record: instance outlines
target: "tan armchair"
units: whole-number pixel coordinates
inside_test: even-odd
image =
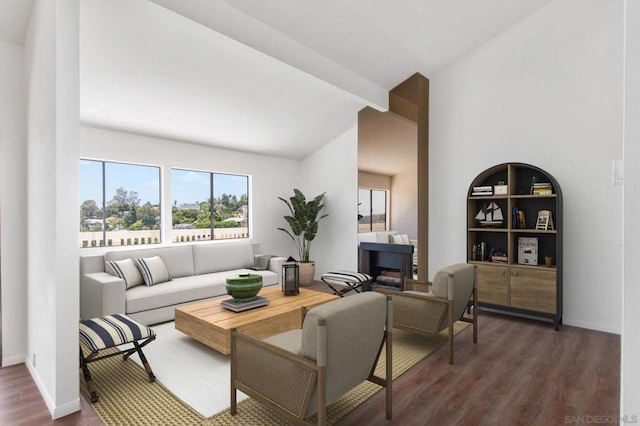
[[[454,330],[453,325],[458,320],[469,322],[473,324],[473,342],[477,344],[477,299],[475,266],[464,263],[444,267],[435,275],[433,283],[405,278],[404,291],[397,291],[381,289],[375,290],[392,296],[394,316],[393,327],[438,338],[443,338],[441,331],[448,327],[447,332],[449,364],[453,364],[454,356],[453,334]],[[471,318],[465,317],[465,310],[470,303],[473,308]]]
[[[332,301],[316,307],[307,312],[301,329],[290,331],[260,340],[233,330],[231,337],[231,415],[237,414],[236,390],[240,390],[252,398],[276,411],[289,421],[299,424],[309,423],[309,417],[317,412],[317,424],[326,425],[326,406],[355,386],[367,380],[386,387],[386,418],[392,419],[392,366],[391,299],[375,292],[367,292]],[[386,369],[384,378],[375,376],[374,372],[383,346],[386,341]]]

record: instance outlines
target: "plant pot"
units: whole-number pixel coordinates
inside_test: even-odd
[[[311,261],[306,263],[300,262],[298,263],[299,269],[299,284],[302,286],[309,286],[313,283],[315,275],[315,262]]]

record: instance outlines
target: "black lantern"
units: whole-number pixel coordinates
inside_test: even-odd
[[[299,294],[299,267],[297,262],[293,260],[288,260],[283,263],[282,284],[282,290],[285,296],[295,295]]]

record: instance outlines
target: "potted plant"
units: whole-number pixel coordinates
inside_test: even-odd
[[[316,196],[313,200],[307,201],[303,193],[297,189],[294,189],[294,195],[287,200],[281,197],[277,197],[286,204],[292,214],[284,216],[291,230],[281,228],[277,228],[287,234],[294,242],[298,251],[299,259],[299,280],[301,285],[310,285],[314,279],[315,271],[315,263],[309,260],[310,249],[311,243],[315,238],[317,234],[319,221],[329,215],[327,214],[320,215],[320,212],[324,206],[323,202],[326,192]]]

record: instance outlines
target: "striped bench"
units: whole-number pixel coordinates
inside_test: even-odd
[[[321,276],[321,280],[327,284],[331,288],[335,295],[342,297],[345,294],[351,291],[355,291],[358,293],[362,290],[369,290],[368,285],[373,281],[373,277],[367,274],[358,272],[340,270],[325,273]],[[333,286],[340,286],[343,288],[337,288]]]
[[[152,329],[124,315],[116,314],[80,321],[79,327],[80,349],[80,365],[93,403],[97,402],[98,398],[95,385],[92,379],[87,364],[124,353],[123,360],[127,360],[130,355],[137,351],[151,382],[155,382],[155,377],[141,349],[155,339],[156,335]],[[116,347],[117,351],[109,351],[105,354],[99,356],[99,352]],[[132,343],[133,347],[123,349],[118,347]]]

